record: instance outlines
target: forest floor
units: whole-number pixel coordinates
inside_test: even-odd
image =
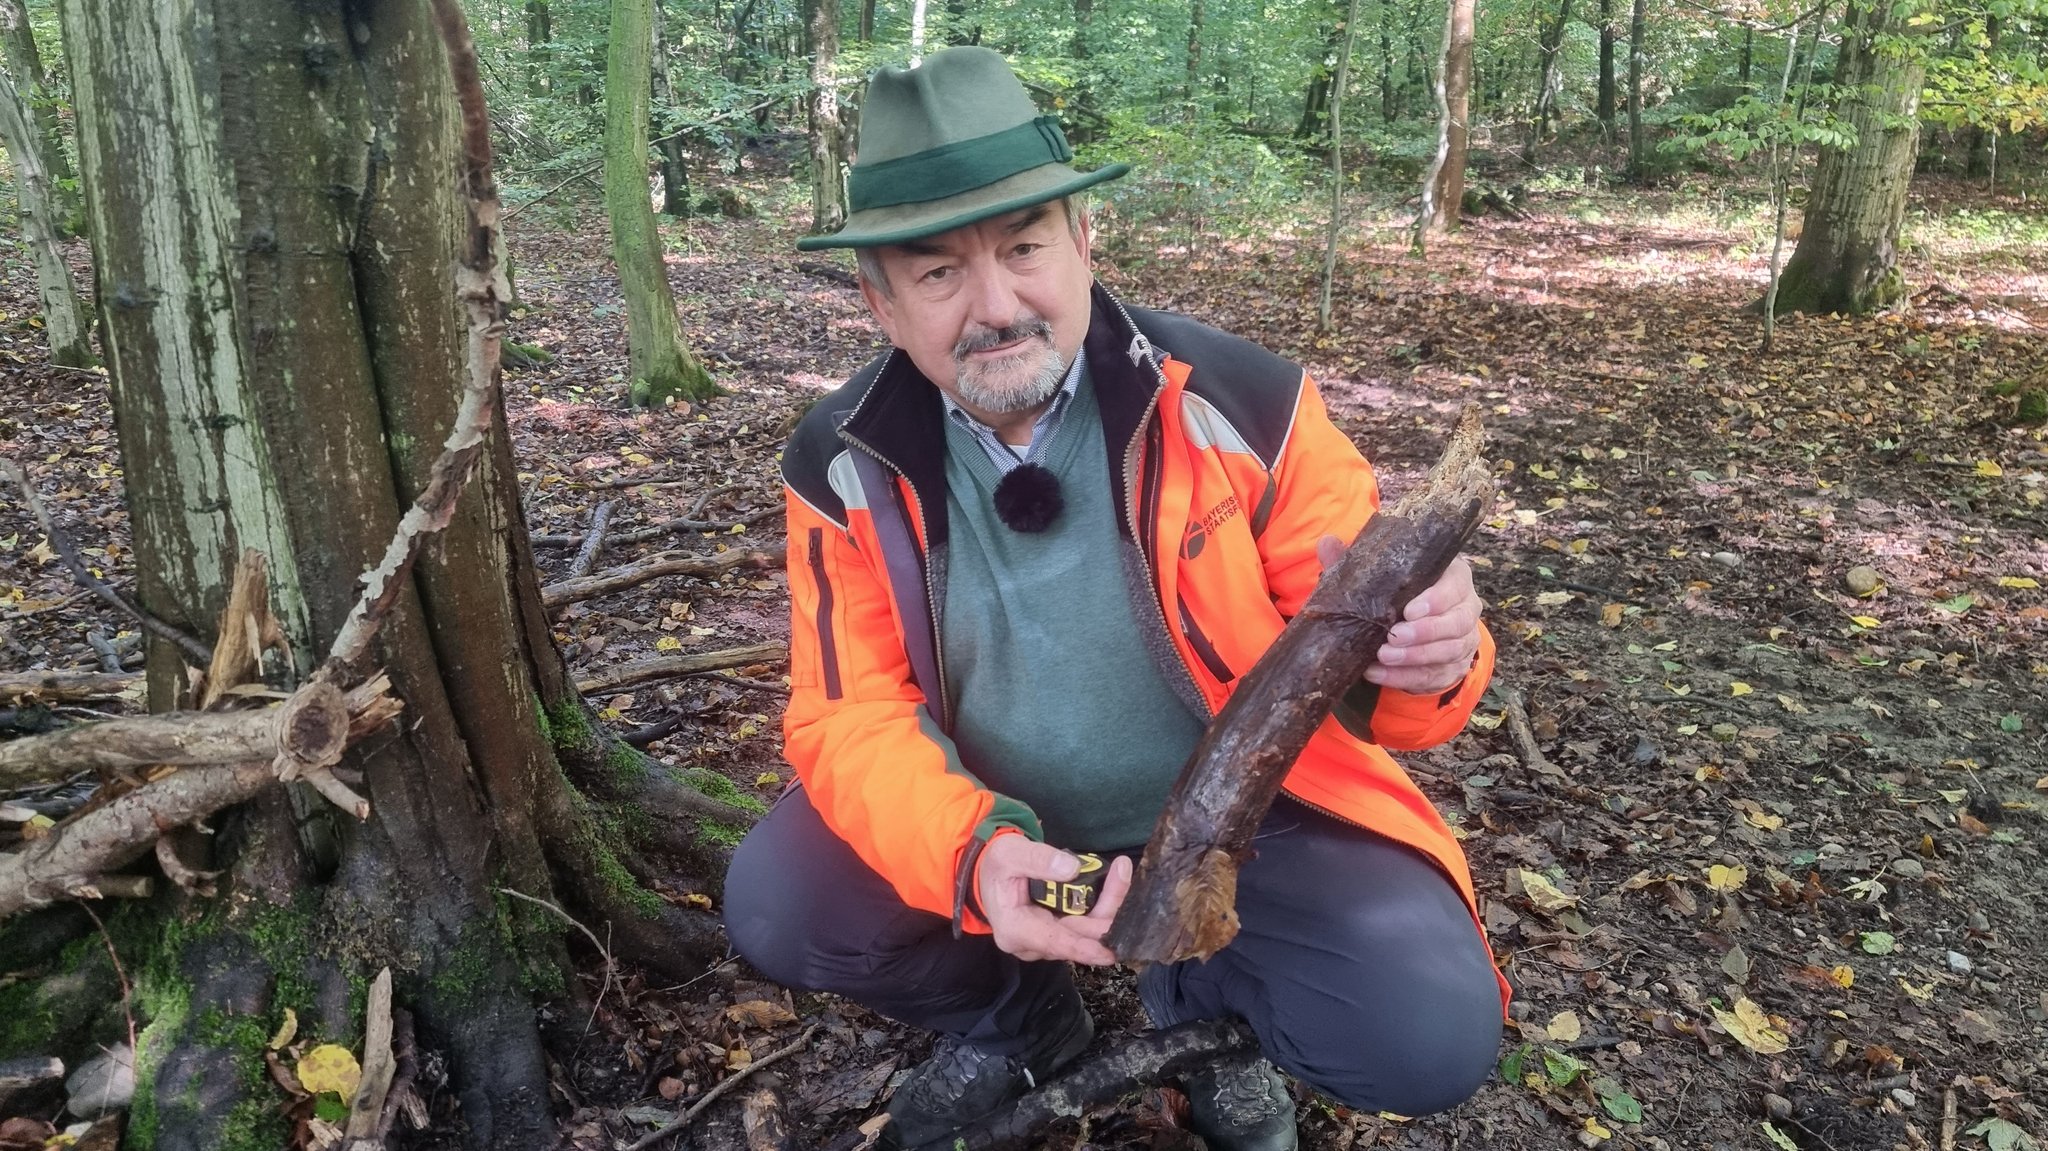
[[[1098,273],[1131,301],[1186,312],[1301,360],[1395,498],[1414,483],[1462,405],[1481,406],[1504,495],[1471,548],[1501,655],[1496,687],[1463,736],[1407,763],[1467,846],[1495,952],[1517,989],[1501,1074],[1452,1114],[1421,1119],[1354,1113],[1302,1094],[1307,1148],[1793,1148],[1797,1151],[2048,1146],[2048,737],[2048,441],[2013,421],[2012,385],[2048,386],[2048,287],[2042,238],[2010,239],[2030,210],[1951,183],[1923,183],[1909,247],[1909,306],[1873,318],[1784,317],[1769,355],[1748,304],[1764,276],[1755,207],[1728,199],[1564,189],[1537,194],[1526,223],[1481,219],[1416,260],[1387,214],[1360,221],[1338,273],[1335,332],[1313,331],[1319,227],[1225,234],[1184,222],[1099,221]],[[738,178],[767,217],[670,225],[670,269],[687,331],[730,395],[650,413],[625,409],[623,316],[599,208],[551,200],[512,221],[522,308],[512,331],[556,358],[505,378],[532,531],[577,540],[600,502],[617,501],[613,535],[691,512],[756,525],[611,550],[607,563],[654,549],[776,544],[777,451],[799,411],[880,347],[843,265],[796,254],[787,184],[769,170]],[[560,1064],[570,1143],[606,1149],[818,1022],[812,1042],[781,1065],[804,1133],[819,1141],[870,1116],[928,1041],[842,1001],[767,986],[734,962],[676,989],[631,981]],[[0,282],[0,368],[17,403],[0,420],[0,449],[33,465],[60,518],[112,577],[131,576],[104,380],[41,368],[32,279],[17,252]],[[562,611],[557,635],[575,667],[786,636],[786,584],[780,574],[654,583]],[[713,766],[765,800],[781,789],[778,668],[753,668],[593,700],[621,731],[692,713],[649,751],[677,764]],[[79,595],[12,497],[0,501],[0,668],[95,666],[86,631],[130,628]],[[1151,1091],[1051,1139],[1058,1147],[1183,1147],[1171,1091]],[[1104,1047],[1141,1026],[1128,973],[1086,979]],[[1503,721],[1510,689],[1527,698],[1530,747]],[[575,548],[542,546],[544,578],[560,577]],[[1873,569],[1874,588],[1848,590],[1854,567]]]

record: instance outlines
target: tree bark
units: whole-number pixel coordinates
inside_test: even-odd
[[[1469,407],[1424,485],[1371,518],[1336,566],[1326,572],[1314,593],[1236,688],[1191,755],[1147,844],[1128,895],[1103,941],[1128,965],[1208,958],[1227,945],[1236,933],[1235,890],[1237,868],[1251,853],[1251,839],[1302,749],[1333,708],[1357,684],[1407,601],[1439,579],[1493,500],[1495,484],[1478,454],[1481,436],[1477,412]]]
[[[1641,180],[1645,173],[1644,163],[1645,157],[1642,117],[1642,81],[1646,62],[1645,49],[1646,0],[1631,0],[1627,105],[1628,123],[1628,168],[1632,178]]]
[[[843,167],[846,151],[839,110],[836,70],[839,47],[840,0],[810,0],[810,33],[812,53],[810,72],[810,147],[813,216],[810,229],[814,235],[836,231],[846,219],[845,185]]]
[[[452,0],[400,0],[368,7],[341,1],[195,0],[196,9],[63,2],[115,412],[143,606],[193,634],[211,631],[243,548],[267,555],[273,612],[298,669],[311,669],[356,611],[359,575],[378,566],[439,456],[474,364],[495,393],[497,324],[490,269],[498,212],[476,66]],[[140,1044],[134,1138],[171,1151],[221,1147],[253,1111],[265,1145],[288,1142],[283,1116],[248,1091],[262,1079],[261,1051],[230,1036],[271,1029],[284,1008],[345,1043],[356,1026],[348,984],[386,964],[448,1068],[468,1147],[545,1146],[554,1141],[547,1072],[528,986],[565,986],[560,926],[495,898],[498,886],[552,899],[613,926],[615,950],[668,971],[686,970],[717,946],[710,917],[671,908],[631,878],[632,843],[601,825],[596,805],[627,789],[595,764],[612,743],[593,735],[550,634],[520,511],[509,441],[501,415],[490,422],[478,469],[431,549],[402,577],[372,653],[406,703],[406,722],[346,760],[375,814],[358,824],[291,789],[267,785],[208,837],[222,892],[134,928]],[[182,653],[154,638],[146,651],[152,707],[167,710],[184,694]],[[452,267],[472,294],[467,313],[451,292]]]
[[[44,164],[43,143],[29,121],[29,112],[20,91],[5,72],[0,70],[0,135],[12,159],[24,243],[34,257],[40,305],[51,362],[63,366],[84,367],[93,363],[90,340],[76,288],[58,242],[61,230],[59,204]]]
[[[1860,0],[1848,8],[1835,75],[1836,117],[1854,129],[1855,141],[1848,149],[1822,145],[1797,244],[1779,279],[1778,311],[1867,313],[1889,305],[1905,295],[1905,280],[1898,266],[1897,244],[1920,133],[1917,114],[1926,68],[1925,56],[1905,19],[1889,6]]]
[[[913,0],[910,28],[910,59],[913,66],[920,62],[924,51],[926,32],[927,0]]]
[[[40,53],[21,0],[0,0],[0,53],[22,101],[31,107],[27,120],[33,124],[54,213],[58,236],[76,235],[81,219],[81,198],[75,172],[65,149],[61,122]]]
[[[684,218],[690,214],[690,189],[682,134],[674,131],[663,131],[656,141],[663,192],[662,214]],[[655,0],[652,14],[652,32],[650,80],[652,103],[666,112],[673,112],[677,104],[669,76],[665,29],[665,9],[659,0]],[[662,123],[666,126],[670,121],[664,116]]]
[[[1182,95],[1186,120],[1191,123],[1198,119],[1197,100],[1202,49],[1201,36],[1205,16],[1204,0],[1192,0],[1190,7],[1185,59],[1185,76]]]
[[[1615,54],[1616,40],[1613,11],[1613,0],[1600,0],[1599,13],[1599,64],[1596,115],[1609,139],[1613,137],[1617,108]]]
[[[1474,32],[1475,0],[1447,0],[1447,14],[1436,90],[1439,116],[1438,148],[1424,182],[1422,208],[1418,217],[1414,247],[1423,249],[1428,234],[1453,231],[1459,226],[1469,148],[1469,112]]]
[[[1335,8],[1333,0],[1329,12],[1329,24],[1320,52],[1312,62],[1309,85],[1305,96],[1302,114],[1295,133],[1298,139],[1312,140],[1324,133],[1327,121],[1327,112],[1331,91],[1331,74],[1340,45],[1339,11]]]
[[[861,0],[861,7],[857,37],[860,43],[866,44],[873,41],[876,10],[876,0]]]
[[[647,186],[650,90],[653,0],[612,0],[606,68],[604,189],[614,257],[626,303],[632,402],[639,406],[658,406],[676,397],[699,401],[717,393],[716,385],[684,343]]]
[[[1560,0],[1555,20],[1539,33],[1539,71],[1534,112],[1535,130],[1527,151],[1532,156],[1536,147],[1549,136],[1552,120],[1556,117],[1559,88],[1557,61],[1568,24],[1573,0]]]
[[[1359,13],[1359,0],[1349,0],[1338,64],[1330,104],[1331,156],[1331,198],[1330,217],[1321,277],[1318,313],[1318,331],[1331,331],[1333,316],[1333,280],[1342,225],[1343,182],[1343,143],[1341,114],[1345,90],[1348,84],[1350,60],[1356,39],[1356,23]]]

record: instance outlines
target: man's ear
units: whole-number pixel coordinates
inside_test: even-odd
[[[1092,251],[1092,225],[1087,207],[1083,206],[1078,209],[1079,217],[1074,235],[1078,253],[1084,266],[1089,265]]]
[[[864,275],[857,277],[862,295],[876,321],[893,344],[900,347],[897,337],[896,317],[893,301]]]

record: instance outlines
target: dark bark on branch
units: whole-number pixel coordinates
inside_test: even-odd
[[[599,504],[593,514],[590,528],[568,572],[568,579],[578,579],[589,576],[604,548],[612,516],[617,502],[608,500]]]
[[[779,643],[767,643],[714,651],[634,661],[612,667],[577,682],[577,690],[585,695],[660,680],[759,663],[779,662],[787,658],[787,645]]]
[[[1084,1062],[1039,1089],[1024,1095],[999,1114],[923,1147],[922,1151],[1014,1151],[1030,1144],[1038,1131],[1058,1118],[1077,1116],[1141,1087],[1157,1085],[1177,1075],[1229,1055],[1254,1051],[1258,1043],[1248,1025],[1234,1019],[1189,1024],[1140,1036],[1113,1051]]]
[[[1121,962],[1135,964],[1206,958],[1227,945],[1236,932],[1235,870],[1250,854],[1251,839],[1295,760],[1337,701],[1358,682],[1406,603],[1436,581],[1461,548],[1494,496],[1494,481],[1478,457],[1481,434],[1476,412],[1468,409],[1425,485],[1373,517],[1300,611],[1244,679],[1190,756],[1147,847],[1128,896],[1105,940]]]
[[[632,587],[664,576],[679,575],[717,577],[738,569],[766,569],[782,567],[783,557],[776,552],[735,550],[715,555],[663,553],[648,560],[607,570],[595,575],[566,579],[542,588],[543,603],[550,609]]]

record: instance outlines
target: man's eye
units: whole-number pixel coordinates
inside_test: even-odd
[[[939,266],[929,270],[920,278],[928,282],[935,282],[944,278],[952,270],[944,266]]]
[[[1020,256],[1028,256],[1033,254],[1044,245],[1036,243],[1018,244],[1014,250],[1014,254]]]

